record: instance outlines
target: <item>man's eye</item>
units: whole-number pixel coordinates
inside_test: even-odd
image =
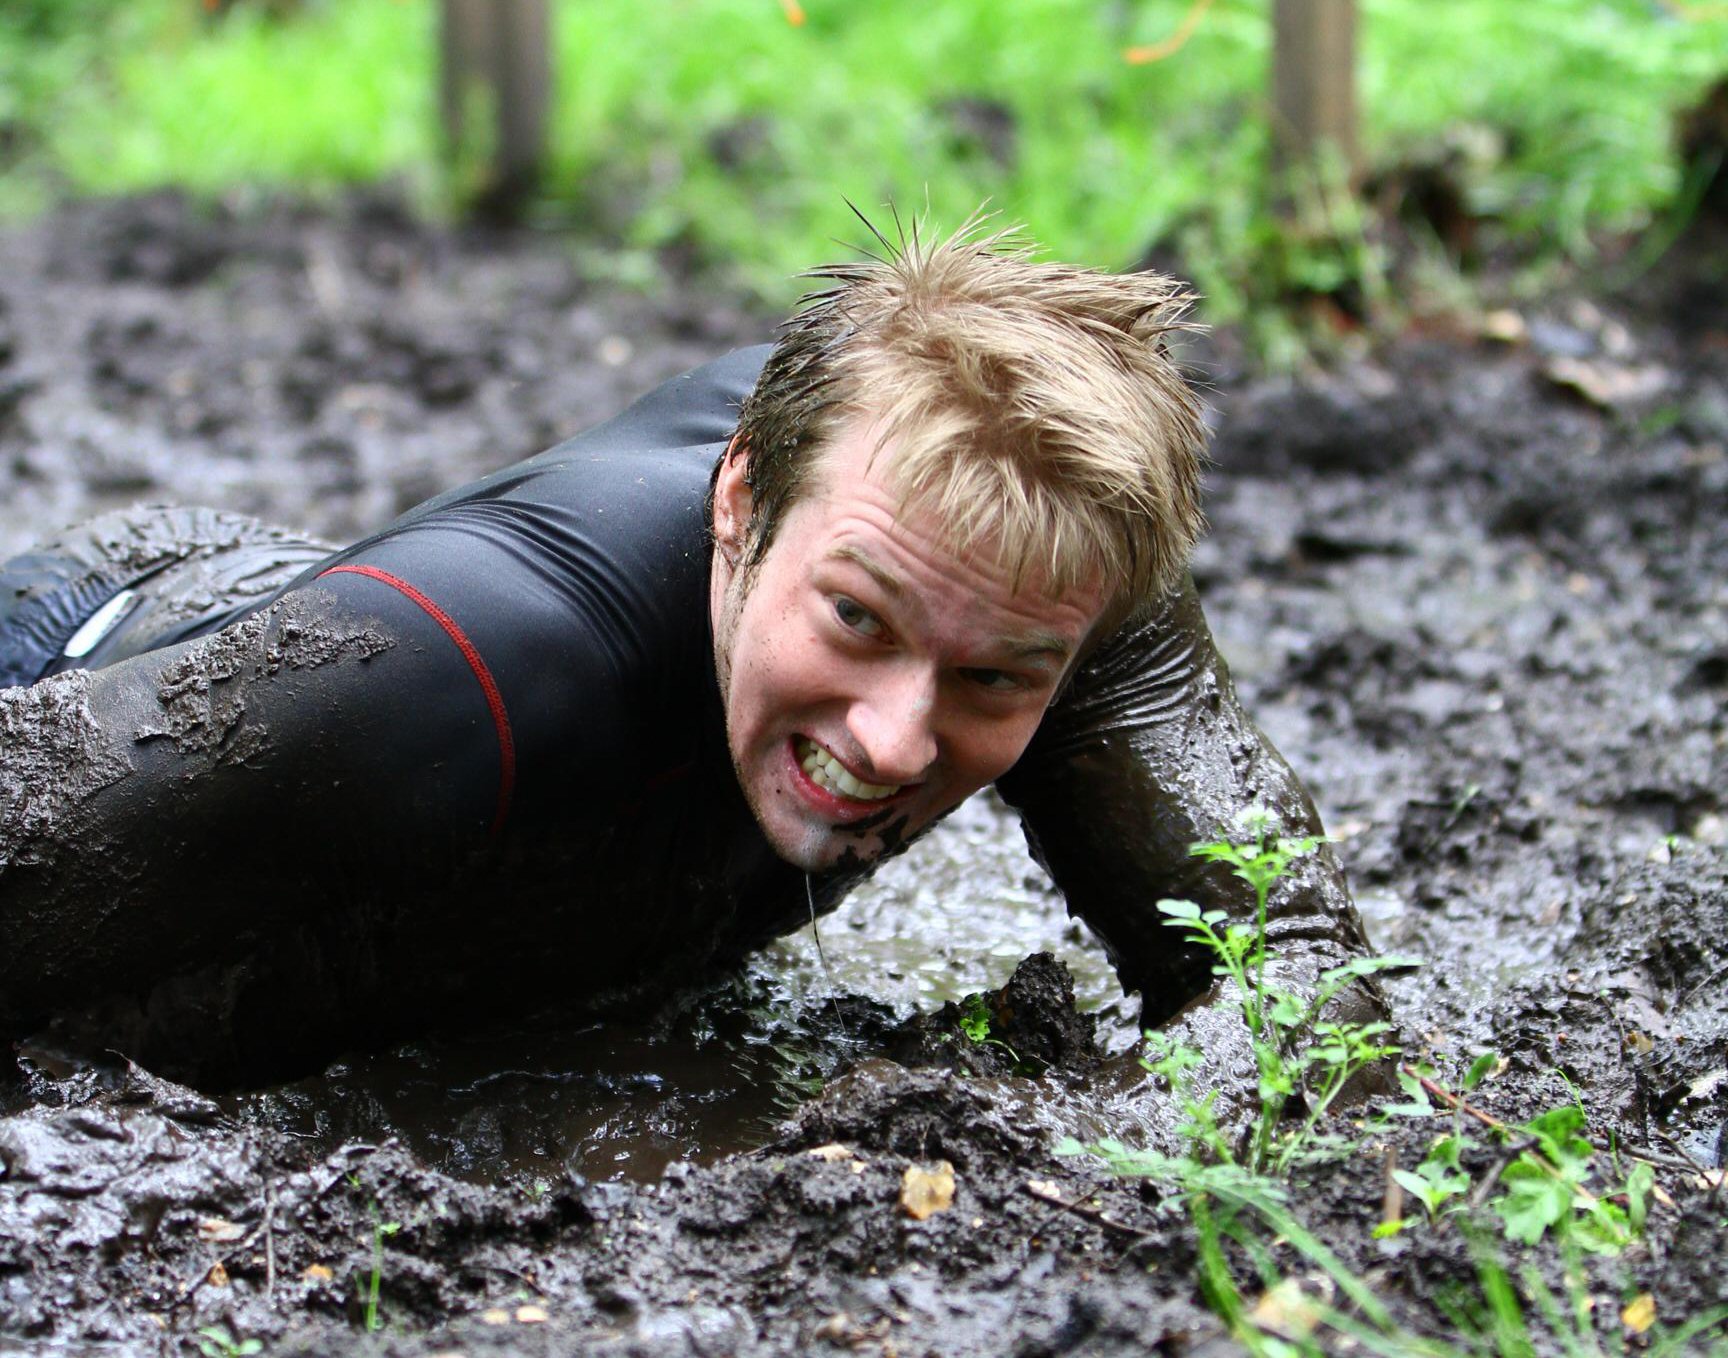
[[[1020,676],[1000,669],[984,668],[972,668],[965,671],[966,677],[980,687],[988,691],[998,693],[1009,693],[1018,691],[1027,686]]]
[[[883,629],[880,621],[869,611],[855,601],[845,596],[837,596],[833,603],[835,615],[844,626],[862,635],[872,637],[879,635]]]

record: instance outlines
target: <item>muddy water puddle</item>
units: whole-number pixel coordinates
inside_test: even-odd
[[[784,1119],[842,1070],[880,1052],[888,1034],[907,1017],[1004,984],[1022,958],[1048,951],[1069,967],[1081,1011],[1095,1013],[1103,1049],[1124,1058],[1138,1043],[1137,1007],[1125,999],[1100,946],[1066,915],[1059,896],[1027,853],[1013,814],[989,793],[973,799],[831,915],[809,928],[764,950],[738,978],[650,1020],[613,1020],[576,1029],[519,1027],[430,1039],[342,1059],[314,1077],[221,1100],[238,1122],[284,1131],[323,1153],[345,1142],[400,1138],[424,1163],[457,1177],[538,1190],[570,1173],[591,1181],[657,1182],[674,1161],[704,1164],[766,1143]],[[1014,1096],[1024,1119],[1055,1129],[1119,1127],[1142,1073],[1125,1058],[1081,1088],[1021,1080]]]

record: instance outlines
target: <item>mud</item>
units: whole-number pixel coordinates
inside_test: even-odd
[[[767,951],[738,976],[646,1022],[575,1031],[498,1028],[356,1053],[314,1078],[271,1089],[189,1091],[106,1054],[26,1042],[0,1075],[0,1348],[108,1344],[123,1352],[190,1353],[207,1325],[292,1353],[1017,1354],[1237,1353],[1199,1298],[1195,1234],[1157,1191],[1049,1154],[1058,1133],[1158,1142],[1170,1134],[1169,1100],[1132,1062],[1137,1012],[1025,854],[1010,815],[989,797],[968,806],[821,926]],[[1721,241],[1685,247],[1632,298],[1558,297],[1527,309],[1520,343],[1486,342],[1461,325],[1415,332],[1322,378],[1294,381],[1238,373],[1227,341],[1189,351],[1215,384],[1216,459],[1197,574],[1211,623],[1251,712],[1307,780],[1350,874],[1373,945],[1426,961],[1386,984],[1405,1045],[1455,1079],[1477,1051],[1506,1061],[1472,1098],[1510,1120],[1580,1098],[1595,1141],[1653,1161],[1663,1193],[1640,1245],[1586,1265],[1597,1325],[1612,1343],[1625,1300],[1647,1290],[1666,1325],[1723,1300],[1728,1206],[1700,1183],[1723,1164],[1728,1111],[1728,318],[1707,306]],[[633,297],[586,282],[555,241],[441,234],[378,199],[334,208],[197,209],[168,197],[78,207],[0,236],[0,553],[137,498],[218,505],[342,541],[439,489],[532,452],[669,374],[766,332],[770,320],[692,290]],[[1456,1230],[1413,1229],[1379,1241],[1388,1154],[1411,1168],[1445,1121],[1394,1123],[1341,1162],[1305,1172],[1292,1203],[1403,1323],[1441,1337],[1470,1252]],[[79,678],[0,700],[7,749],[50,702],[77,706]],[[941,1172],[955,1176],[953,1205],[919,1222],[898,1206],[906,1171]],[[52,815],[65,779],[0,802],[6,818]],[[110,774],[72,742],[64,763],[93,787]],[[1323,1293],[1311,1264],[1283,1243],[1272,1261]],[[994,1046],[962,1028],[982,1012]],[[1026,1188],[1054,1182],[1066,1208]]]
[[[6,863],[35,865],[52,856],[59,841],[62,818],[96,792],[126,775],[131,769],[103,733],[89,705],[89,674],[75,670],[32,687],[0,690],[0,740],[7,753],[0,789],[0,824],[5,827]]]
[[[247,686],[231,682],[248,674],[261,675],[282,669],[313,669],[345,659],[364,661],[396,644],[375,627],[332,628],[297,599],[286,600],[179,650],[161,672],[157,697],[161,712],[132,731],[134,744],[166,738],[180,755],[212,755],[220,762],[241,762],[268,752],[268,733],[254,724],[248,740],[230,739],[245,716]]]

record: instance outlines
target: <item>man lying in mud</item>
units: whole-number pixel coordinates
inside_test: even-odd
[[[134,510],[107,516],[12,562],[0,574],[1,682],[0,821],[0,1031],[13,1036],[51,1024],[179,1076],[220,1083],[308,1068],[336,1051],[448,1024],[557,1006],[587,1013],[661,996],[810,919],[971,794],[992,783],[1022,817],[1033,848],[1157,1023],[1208,992],[1210,963],[1162,925],[1154,903],[1172,895],[1251,914],[1251,892],[1187,852],[1261,802],[1294,834],[1320,830],[1294,775],[1240,710],[1185,570],[1199,528],[1200,408],[1163,345],[1190,300],[1168,278],[1077,271],[965,233],[830,270],[772,348],[738,352],[666,384],[608,423],[418,508],[342,552],[211,510]],[[1293,987],[1360,946],[1359,928],[1334,857],[1322,851],[1282,884],[1273,902],[1272,944]]]

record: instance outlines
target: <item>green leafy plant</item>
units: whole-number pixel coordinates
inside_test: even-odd
[[[1586,1117],[1575,1105],[1563,1105],[1540,1116],[1519,1129],[1536,1143],[1520,1153],[1501,1175],[1507,1190],[1492,1205],[1504,1223],[1507,1239],[1534,1245],[1548,1231],[1567,1236],[1587,1250],[1616,1254],[1642,1232],[1654,1173],[1647,1164],[1636,1165],[1624,1187],[1625,1206],[1592,1192],[1585,1186],[1597,1151],[1582,1134]]]
[[[1599,1153],[1586,1135],[1587,1116],[1578,1102],[1560,1105],[1523,1124],[1506,1124],[1470,1104],[1413,1067],[1405,1067],[1399,1077],[1412,1101],[1386,1109],[1390,1115],[1433,1116],[1432,1094],[1453,1111],[1453,1133],[1437,1141],[1414,1173],[1395,1171],[1393,1177],[1427,1207],[1431,1223],[1437,1223],[1444,1205],[1475,1188],[1480,1199],[1496,1186],[1500,1191],[1487,1202],[1509,1242],[1530,1247],[1551,1234],[1566,1246],[1600,1254],[1618,1254],[1643,1233],[1655,1180],[1651,1166],[1640,1161],[1614,1185],[1592,1189]],[[1464,1114],[1486,1129],[1500,1150],[1494,1172],[1479,1188],[1461,1166],[1462,1155],[1480,1143],[1463,1128]],[[1492,1052],[1474,1060],[1462,1083],[1466,1092],[1474,1088],[1498,1060]]]
[[[1465,1142],[1458,1135],[1448,1135],[1435,1141],[1415,1171],[1394,1170],[1392,1177],[1424,1206],[1431,1224],[1461,1206],[1472,1185],[1472,1179],[1461,1167],[1460,1160]],[[1391,1234],[1403,1222],[1392,1222],[1377,1228],[1377,1235]]]
[[[226,1327],[220,1324],[214,1324],[200,1329],[196,1332],[198,1347],[204,1358],[241,1358],[261,1352],[264,1347],[262,1341],[256,1338],[236,1339]]]
[[[982,995],[976,994],[966,997],[960,1008],[959,1029],[972,1042],[979,1045],[992,1041],[990,1018],[987,1005]]]
[[[1295,862],[1318,847],[1316,839],[1282,837],[1264,812],[1244,816],[1239,839],[1195,846],[1195,855],[1227,866],[1255,892],[1252,926],[1186,901],[1160,902],[1167,923],[1212,953],[1215,973],[1231,985],[1250,1035],[1259,1078],[1247,1136],[1234,1136],[1219,1120],[1216,1090],[1196,1092],[1193,1072],[1207,1063],[1203,1053],[1164,1034],[1149,1034],[1143,1064],[1181,1100],[1185,1152],[1174,1155],[1135,1149],[1109,1138],[1085,1145],[1069,1137],[1056,1148],[1058,1155],[1092,1155],[1114,1174],[1154,1179],[1166,1190],[1165,1202],[1187,1214],[1197,1235],[1197,1281],[1202,1297],[1251,1353],[1277,1358],[1329,1352],[1315,1338],[1269,1333],[1256,1318],[1237,1271],[1246,1256],[1268,1293],[1279,1284],[1272,1242],[1282,1242],[1331,1279],[1347,1310],[1314,1302],[1310,1317],[1370,1353],[1433,1358],[1458,1352],[1401,1328],[1369,1287],[1294,1214],[1284,1180],[1303,1159],[1340,1148],[1318,1135],[1321,1121],[1356,1074],[1394,1054],[1383,1024],[1338,1024],[1321,1017],[1345,985],[1410,959],[1364,959],[1323,973],[1310,995],[1297,996],[1270,983],[1265,929],[1269,896]],[[1445,1088],[1430,1070],[1405,1064],[1397,1073],[1406,1100],[1383,1110],[1388,1116],[1453,1117],[1450,1131],[1434,1140],[1415,1170],[1394,1170],[1393,1177],[1420,1205],[1431,1230],[1457,1220],[1476,1262],[1476,1280],[1449,1305],[1458,1333],[1470,1336],[1469,1351],[1510,1357],[1541,1352],[1532,1326],[1569,1353],[1601,1355],[1580,1259],[1584,1253],[1617,1254],[1642,1234],[1654,1188],[1654,1171],[1640,1162],[1610,1187],[1600,1183],[1601,1156],[1586,1135],[1585,1111],[1574,1101],[1520,1125],[1502,1123]],[[1511,1271],[1503,1254],[1547,1239],[1560,1248],[1567,1295],[1558,1298],[1531,1264]],[[1649,1352],[1672,1352],[1728,1317],[1726,1307],[1669,1331],[1646,1334]],[[1459,1084],[1469,1094],[1504,1065],[1494,1052],[1472,1059]],[[1385,1223],[1375,1234],[1391,1235],[1412,1225],[1407,1219]],[[1473,1173],[1468,1165],[1478,1158],[1493,1166]]]
[[[1191,901],[1165,900],[1157,905],[1169,925],[1212,953],[1215,973],[1232,984],[1256,1060],[1258,1102],[1245,1141],[1230,1136],[1216,1112],[1217,1091],[1195,1092],[1192,1073],[1206,1063],[1203,1053],[1164,1034],[1148,1033],[1143,1066],[1166,1083],[1181,1102],[1188,1153],[1174,1156],[1128,1148],[1111,1139],[1084,1146],[1070,1137],[1056,1148],[1060,1155],[1093,1154],[1116,1174],[1153,1178],[1164,1183],[1197,1228],[1201,1291],[1208,1304],[1254,1352],[1279,1352],[1245,1320],[1246,1307],[1223,1246],[1229,1240],[1272,1271],[1262,1229],[1292,1244],[1326,1273],[1374,1329],[1388,1329],[1392,1320],[1369,1288],[1293,1215],[1279,1176],[1318,1146],[1317,1127],[1355,1075],[1398,1051],[1384,1040],[1389,1024],[1323,1021],[1326,1006],[1350,983],[1385,969],[1412,964],[1405,958],[1360,959],[1323,973],[1310,995],[1298,996],[1268,983],[1266,929],[1269,895],[1297,860],[1317,850],[1319,838],[1281,836],[1274,818],[1257,806],[1238,819],[1243,838],[1194,845],[1193,855],[1226,866],[1254,892],[1253,923],[1232,923],[1224,910],[1206,910]],[[1287,1120],[1287,1111],[1304,1108],[1302,1116]]]
[[[1190,852],[1208,862],[1224,864],[1254,892],[1255,908],[1253,923],[1230,923],[1224,910],[1204,910],[1192,901],[1166,899],[1157,903],[1168,924],[1215,956],[1214,973],[1231,982],[1251,1037],[1258,1075],[1258,1107],[1244,1160],[1253,1170],[1285,1170],[1312,1145],[1319,1124],[1354,1077],[1398,1051],[1383,1040],[1391,1026],[1383,1022],[1341,1024],[1320,1019],[1328,1004],[1348,985],[1380,971],[1414,965],[1414,959],[1400,957],[1360,958],[1322,974],[1312,994],[1302,997],[1268,984],[1266,931],[1269,894],[1297,860],[1316,851],[1319,837],[1282,837],[1271,814],[1256,805],[1242,814],[1237,824],[1247,838],[1196,844]],[[1187,1110],[1199,1139],[1217,1154],[1216,1123],[1192,1122],[1199,1109]],[[1149,1034],[1156,1061],[1147,1068],[1171,1078],[1159,1065],[1169,1060],[1168,1046]],[[1286,1114],[1298,1099],[1307,1112],[1295,1126],[1285,1126]]]
[[[971,994],[961,1002],[958,1025],[961,1032],[973,1045],[998,1047],[1018,1066],[1022,1064],[1021,1058],[1011,1045],[993,1035],[993,1025],[988,1003],[983,994]]]

